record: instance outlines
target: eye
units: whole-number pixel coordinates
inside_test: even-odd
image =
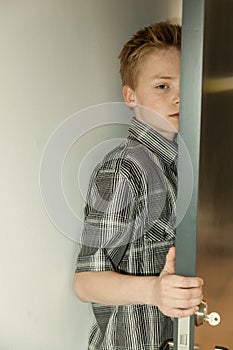
[[[169,86],[165,84],[159,84],[159,85],[155,87],[158,89],[163,89],[161,90],[169,88]]]

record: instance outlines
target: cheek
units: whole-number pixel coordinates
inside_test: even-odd
[[[162,99],[160,97],[156,96],[152,96],[150,99],[150,103],[151,105],[160,109],[162,108],[164,104]]]
[[[163,108],[167,108],[165,107],[167,106],[169,102],[169,98],[166,96],[156,96],[154,99],[154,103],[155,103],[159,106]]]

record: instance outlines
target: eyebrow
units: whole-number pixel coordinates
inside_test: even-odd
[[[169,79],[170,80],[174,78],[170,76],[166,76],[156,75],[152,77],[151,76],[151,80],[161,79],[165,79],[168,80]]]

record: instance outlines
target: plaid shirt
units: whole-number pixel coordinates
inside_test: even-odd
[[[87,197],[82,244],[77,260],[76,272],[89,271],[114,271],[125,274],[147,276],[158,276],[164,267],[167,250],[174,244],[175,234],[175,211],[177,180],[176,164],[177,160],[177,143],[169,141],[149,127],[133,118],[129,130],[129,135],[123,143],[108,154],[93,172]],[[156,350],[164,339],[172,338],[172,320],[168,317],[164,316],[156,306],[146,305],[138,305],[111,306],[92,303],[92,307],[94,315],[94,323],[90,333],[88,350]]]

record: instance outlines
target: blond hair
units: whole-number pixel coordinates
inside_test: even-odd
[[[172,24],[167,21],[165,21],[145,27],[139,30],[123,47],[121,52],[119,56],[120,62],[120,72],[123,86],[127,85],[134,90],[137,84],[137,79],[140,68],[141,65],[145,56],[149,54],[156,49],[166,49],[170,47],[175,47],[180,50],[181,46],[181,27],[176,24]]]

